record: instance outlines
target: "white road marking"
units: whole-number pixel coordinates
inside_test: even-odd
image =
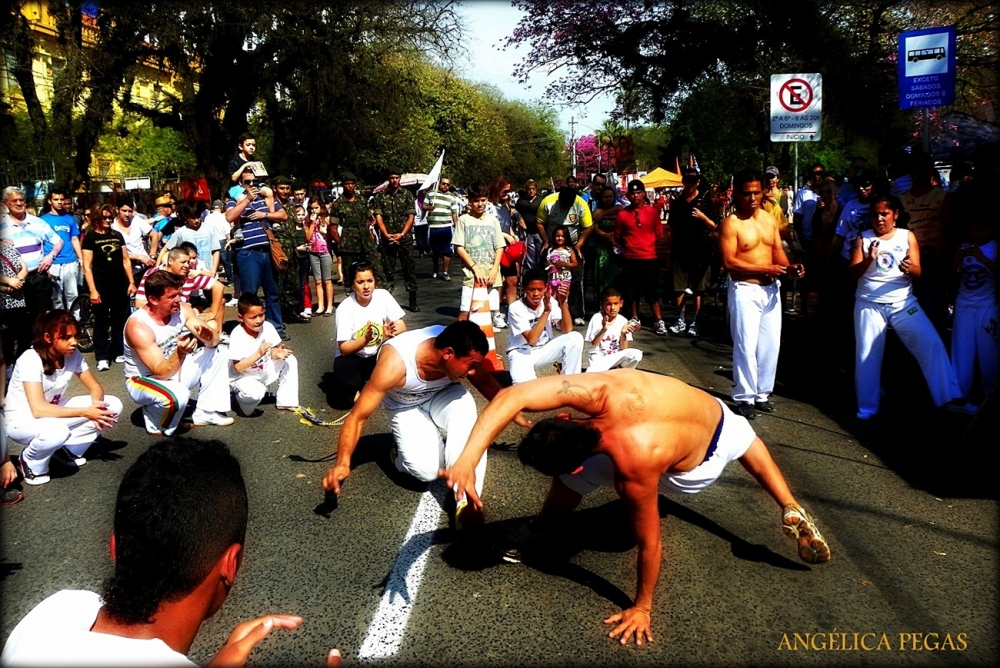
[[[447,490],[442,481],[434,481],[427,492],[423,494],[386,584],[385,590],[358,654],[359,659],[377,659],[390,657],[398,653],[422,579],[434,533],[438,527]]]

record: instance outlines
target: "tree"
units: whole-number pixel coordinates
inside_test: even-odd
[[[576,142],[577,161],[578,171],[588,174],[613,171],[617,169],[614,149],[610,142],[600,141],[598,135],[586,135],[579,138]],[[571,151],[571,146],[566,148]]]

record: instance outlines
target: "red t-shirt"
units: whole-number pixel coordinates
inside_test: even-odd
[[[653,260],[657,259],[656,250],[656,243],[663,235],[663,228],[657,208],[645,204],[637,208],[629,207],[617,213],[613,235],[615,240],[623,249],[623,255],[624,259],[641,260]]]

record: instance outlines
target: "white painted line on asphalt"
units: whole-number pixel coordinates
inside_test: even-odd
[[[437,530],[447,490],[441,480],[432,482],[429,490],[423,494],[386,584],[385,590],[358,655],[360,659],[377,659],[390,657],[396,654],[400,648],[410,614],[413,608],[425,569],[428,553],[433,541],[433,534]]]

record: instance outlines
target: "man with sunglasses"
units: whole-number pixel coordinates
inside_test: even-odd
[[[631,204],[617,214],[613,235],[615,243],[622,248],[622,275],[626,301],[629,305],[632,319],[638,319],[639,297],[645,297],[655,320],[654,331],[657,335],[666,336],[667,329],[662,317],[659,298],[659,265],[656,254],[656,243],[663,235],[663,228],[657,208],[647,204],[645,186],[640,179],[629,181],[626,194]]]
[[[267,319],[276,329],[283,340],[290,340],[282,319],[279,289],[271,263],[270,244],[267,232],[272,222],[284,222],[289,216],[278,201],[269,202],[261,192],[262,185],[249,167],[242,172],[239,182],[245,192],[236,199],[228,199],[225,212],[226,220],[242,231],[243,243],[236,251],[235,261],[241,280],[242,292],[256,293],[259,288],[263,288]]]
[[[422,206],[423,210],[428,212],[428,241],[431,251],[434,278],[439,277],[439,259],[443,258],[442,262],[443,271],[440,275],[443,280],[450,281],[449,271],[453,249],[451,241],[454,230],[458,222],[458,217],[462,210],[458,198],[450,194],[452,183],[449,177],[442,176],[439,180],[439,187],[437,192],[428,192]]]

